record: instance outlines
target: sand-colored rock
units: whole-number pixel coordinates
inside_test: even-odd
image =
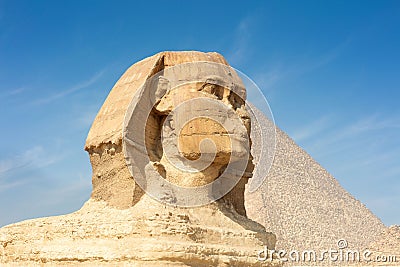
[[[392,225],[386,229],[379,235],[377,239],[372,242],[367,248],[372,251],[374,256],[380,256],[380,262],[373,262],[377,266],[400,265],[400,225]]]
[[[252,170],[251,155],[242,138],[249,133],[250,121],[244,107],[244,101],[238,96],[245,97],[244,88],[234,73],[227,69],[227,64],[223,57],[216,53],[186,52],[163,52],[139,62],[130,67],[113,88],[99,112],[89,133],[85,148],[88,152],[93,170],[93,190],[91,198],[79,211],[68,215],[30,220],[0,228],[0,264],[23,265],[37,264],[60,265],[64,264],[71,265],[181,266],[261,266],[256,253],[265,246],[273,248],[276,242],[275,235],[266,231],[263,226],[247,218],[244,206],[244,189]],[[171,184],[188,188],[211,184],[224,169],[231,158],[236,162],[244,162],[245,174],[228,194],[222,198],[199,207],[178,207],[172,198],[163,203],[154,199],[144,192],[152,184],[139,185],[132,175],[144,159],[136,157],[136,149],[147,148],[148,159],[145,163],[145,175],[157,173]],[[237,117],[237,124],[230,129],[220,127],[217,122],[201,118],[194,120],[180,132],[177,140],[181,147],[178,154],[172,156],[194,159],[210,154],[215,156],[207,168],[195,174],[185,174],[164,158],[168,151],[160,149],[161,142],[162,121],[168,120],[178,126],[187,114],[205,111],[212,113],[218,119],[222,117]],[[179,94],[170,93],[163,85],[163,78],[182,80],[180,74],[189,79],[206,76],[206,80],[179,86]],[[222,104],[221,108],[199,104],[181,113],[175,108],[186,100],[200,97]],[[209,138],[215,142],[215,147],[204,146],[201,155],[198,147],[201,138]],[[209,62],[178,69],[171,68],[184,62]],[[172,144],[167,137],[175,133],[175,127],[166,128],[166,145]],[[224,82],[235,85],[236,91],[226,91]],[[265,266],[277,266],[281,264],[278,260],[262,264]],[[149,107],[149,103],[154,100],[155,105],[151,107],[145,117],[141,112]],[[156,87],[152,87],[152,77],[156,77]],[[214,85],[213,78],[223,80]],[[164,76],[154,76],[161,72]],[[142,140],[144,146],[138,146]]]

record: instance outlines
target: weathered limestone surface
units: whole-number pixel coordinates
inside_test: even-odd
[[[182,63],[203,61],[227,64],[223,57],[216,53],[186,52],[163,52],[138,62],[130,67],[113,88],[99,112],[88,135],[85,150],[88,151],[93,170],[93,190],[91,198],[79,211],[67,215],[29,220],[0,228],[0,264],[5,265],[32,265],[37,264],[60,265],[80,265],[173,266],[262,266],[257,259],[257,252],[265,246],[273,248],[276,242],[275,235],[266,231],[263,226],[247,218],[244,206],[244,188],[252,169],[251,158],[245,159],[248,166],[246,174],[229,194],[220,200],[201,207],[185,208],[160,203],[149,196],[137,185],[127,165],[123,144],[124,122],[128,108],[137,104],[131,100],[149,78],[160,71]],[[243,108],[244,102],[223,88],[207,83],[201,82],[187,86],[183,86],[177,95],[170,94],[166,91],[160,96],[159,103],[150,114],[146,128],[146,143],[151,161],[156,169],[160,165],[166,173],[165,179],[177,185],[196,186],[209,183],[216,178],[230,156],[244,151],[237,149],[241,143],[231,146],[226,137],[229,133],[233,135],[239,126],[248,134],[251,121]],[[165,116],[170,110],[185,99],[196,98],[199,94],[227,105],[235,113],[239,115],[241,122],[235,129],[223,129],[211,121],[195,120],[182,130],[179,140],[183,156],[195,159],[200,156],[198,146],[201,138],[212,138],[217,145],[216,156],[211,166],[196,176],[185,176],[174,170],[163,159],[163,151],[159,150],[160,116]],[[281,266],[279,260],[263,263],[263,266]],[[172,120],[179,125],[179,111]],[[245,97],[245,91],[238,92]],[[128,130],[135,130],[134,125]]]
[[[369,209],[345,190],[334,177],[330,174],[285,133],[276,126],[276,149],[273,164],[262,186],[254,193],[246,193],[246,205],[247,215],[252,219],[262,224],[277,235],[277,248],[288,251],[295,250],[310,250],[321,251],[337,247],[338,239],[346,239],[349,249],[365,249],[375,240],[382,238],[381,234],[386,228],[379,218],[374,215]],[[252,149],[259,150],[261,141],[257,138],[262,130],[252,126]],[[261,175],[267,172],[255,157],[256,175]],[[271,127],[265,127],[272,123],[260,113],[258,118],[264,120],[260,125],[271,131]],[[257,150],[252,153],[257,156]],[[399,249],[398,245],[393,247]]]
[[[259,266],[256,258],[257,252],[269,238],[263,227],[240,216],[236,212],[212,205],[193,209],[173,208],[167,207],[153,200],[146,195],[135,206],[122,210],[110,207],[105,201],[90,200],[78,211],[68,215],[30,220],[7,226],[0,230],[0,262],[2,266],[13,263],[19,266],[43,263],[50,265],[74,265],[78,264],[92,266],[106,265],[127,266]]]
[[[380,266],[395,265],[400,266],[400,225],[392,225],[384,230],[368,247],[368,249],[376,253],[373,255],[378,255],[380,257],[384,256],[385,261],[379,262],[375,262],[375,265]]]

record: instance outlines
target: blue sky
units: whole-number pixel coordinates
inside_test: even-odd
[[[386,225],[400,224],[400,41],[400,1],[276,1],[262,2],[182,1],[151,1],[144,5],[130,1],[0,1],[0,123],[1,127],[0,180],[0,226],[24,219],[72,212],[77,209],[89,198],[91,189],[91,169],[88,156],[83,147],[91,123],[113,85],[126,69],[136,61],[163,50],[186,50],[217,51],[224,55],[231,65],[246,74],[258,84],[269,101],[277,125],[289,134],[323,166],[338,179],[343,186],[381,218]]]

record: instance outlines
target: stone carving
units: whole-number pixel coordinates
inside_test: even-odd
[[[30,220],[4,227],[0,231],[0,260],[2,264],[60,263],[93,265],[104,264],[125,264],[135,266],[276,266],[281,264],[278,260],[266,263],[257,262],[257,252],[265,246],[273,249],[276,241],[274,235],[265,231],[264,227],[247,218],[244,206],[244,189],[253,168],[248,135],[250,131],[250,117],[245,108],[245,89],[236,73],[230,69],[224,58],[216,53],[186,52],[163,52],[134,64],[116,83],[98,114],[88,135],[85,148],[88,152],[93,170],[93,190],[91,198],[79,211],[68,215]]]

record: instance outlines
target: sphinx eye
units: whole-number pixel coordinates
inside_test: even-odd
[[[218,85],[210,83],[205,83],[200,89],[200,91],[208,93],[213,95],[217,97],[217,99],[222,100],[224,95],[224,88]]]
[[[244,100],[236,94],[235,93],[231,91],[229,96],[228,99],[230,103],[235,110],[242,107],[244,103]]]
[[[224,95],[224,88],[220,86],[216,85],[212,85],[212,87],[211,94],[215,95],[220,100],[222,100]]]

